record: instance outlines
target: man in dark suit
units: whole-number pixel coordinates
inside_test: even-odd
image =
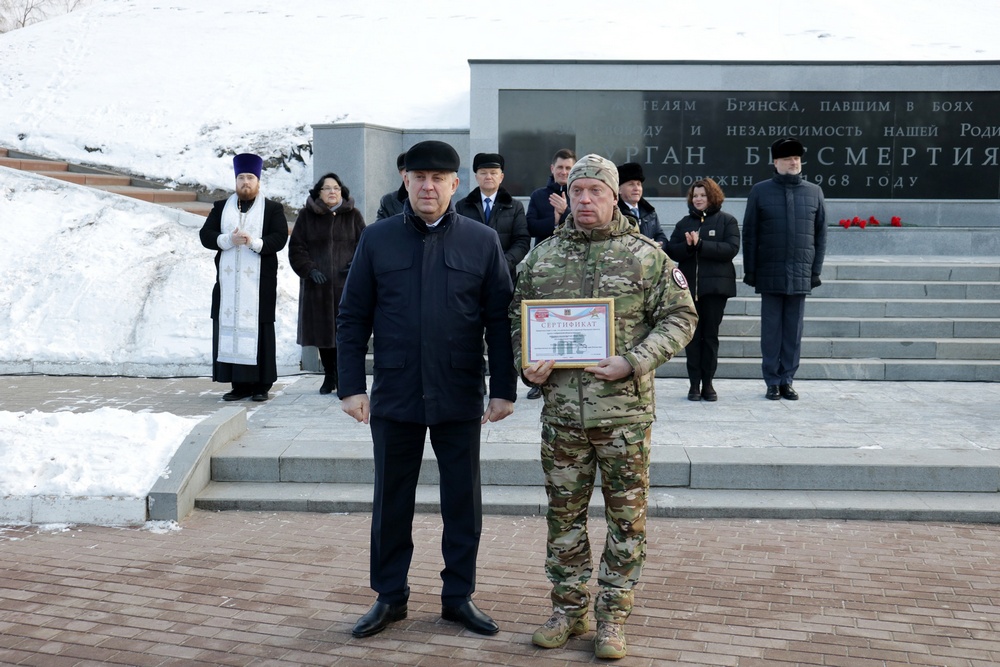
[[[516,267],[528,252],[531,242],[523,205],[512,197],[501,185],[504,177],[504,159],[502,155],[494,153],[478,153],[473,160],[473,172],[478,185],[467,197],[457,202],[455,208],[459,214],[485,223],[497,232],[513,279],[516,275]]]
[[[227,199],[217,201],[200,231],[200,239],[204,247],[216,251],[215,261],[217,273],[212,299],[213,337],[213,381],[231,383],[232,389],[222,397],[228,402],[252,397],[253,401],[267,401],[270,389],[277,378],[276,358],[275,319],[277,283],[277,254],[288,241],[288,228],[282,206],[277,202],[260,197],[260,183],[263,161],[258,155],[243,153],[235,156],[236,192]]]
[[[418,142],[406,153],[404,181],[408,194],[403,213],[371,224],[362,233],[345,286],[337,322],[339,394],[344,412],[371,426],[375,469],[370,574],[377,601],[352,629],[355,637],[372,636],[406,615],[409,590],[407,575],[413,549],[411,530],[417,484],[425,439],[428,429],[440,472],[440,495],[443,524],[442,618],[460,623],[475,633],[498,633],[498,625],[472,602],[481,525],[481,498],[479,466],[481,424],[500,420],[513,413],[516,385],[507,311],[514,288],[496,232],[480,223],[455,213],[451,200],[458,187],[459,156],[453,147],[440,141]],[[489,401],[484,412],[483,355],[484,332],[488,353],[490,380]],[[369,401],[364,360],[373,334],[373,382]]]

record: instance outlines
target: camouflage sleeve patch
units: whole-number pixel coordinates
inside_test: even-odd
[[[672,270],[671,274],[674,282],[679,288],[686,290],[689,288],[688,284],[685,277],[683,273],[679,268],[675,266]]]

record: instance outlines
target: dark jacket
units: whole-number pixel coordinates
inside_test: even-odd
[[[259,287],[259,312],[258,319],[260,323],[273,323],[275,319],[278,263],[276,254],[284,247],[288,240],[288,227],[282,205],[275,201],[265,199],[262,232],[263,245],[260,254],[261,261]],[[200,239],[204,247],[216,251],[215,262],[217,274],[213,291],[211,317],[217,320],[220,306],[220,288],[218,278],[218,270],[221,253],[218,244],[218,238],[221,233],[221,217],[227,199],[216,201],[200,231]]]
[[[775,174],[771,179],[754,184],[748,197],[743,226],[743,250],[744,282],[755,287],[756,292],[789,295],[811,293],[811,288],[818,285],[826,249],[826,220],[824,196],[820,186],[803,180],[800,175],[785,175]]]
[[[641,197],[637,205],[640,216],[638,220],[640,233],[657,242],[665,249],[667,238],[660,225],[655,209],[646,199]],[[619,197],[619,208],[623,215],[632,217],[631,210],[625,202]]]
[[[547,185],[532,192],[526,214],[527,225],[529,233],[537,243],[549,237],[553,234],[555,226],[554,215],[554,210],[549,201],[550,194],[557,193],[566,194],[566,186],[556,184],[554,178],[550,175]],[[562,224],[570,214],[570,210],[568,205],[558,223]]]
[[[496,232],[482,224],[457,214],[452,205],[433,230],[415,215],[406,201],[403,214],[370,224],[363,232],[346,283],[337,322],[339,397],[344,398],[366,392],[365,357],[373,335],[374,372],[370,408],[372,416],[427,425],[478,418],[483,415],[483,331],[489,353],[490,397],[516,400],[516,381],[507,310],[512,296],[512,283]]]
[[[297,342],[301,345],[331,348],[336,346],[336,315],[348,269],[361,234],[365,227],[363,216],[354,206],[354,199],[347,199],[333,212],[321,201],[317,202],[308,196],[306,204],[299,212],[289,243],[288,255],[291,267],[300,278]],[[328,280],[322,284],[318,284],[308,276],[313,269],[320,271]]]
[[[477,187],[466,197],[455,204],[456,213],[486,223],[497,232],[513,279],[516,275],[516,267],[528,252],[531,242],[527,227],[525,212],[522,204],[514,199],[504,188],[500,187],[493,200],[490,221],[484,220],[481,190]]]
[[[718,209],[710,209],[703,212],[693,209],[677,223],[666,246],[666,253],[678,263],[688,282],[693,296],[716,295],[731,297],[736,296],[736,272],[733,260],[739,251],[740,243],[739,224],[735,217]],[[685,232],[699,232],[699,243],[695,246],[687,245]]]
[[[387,193],[381,197],[380,204],[376,216],[376,221],[402,213],[403,209],[403,203],[408,197],[405,185],[401,185],[397,191]]]

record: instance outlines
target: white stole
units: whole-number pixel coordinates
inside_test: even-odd
[[[218,361],[253,366],[257,364],[259,309],[259,292],[261,257],[246,245],[237,245],[221,252],[219,267],[220,296],[219,321]],[[221,233],[230,235],[237,229],[249,232],[253,239],[262,238],[264,198],[259,192],[249,211],[241,213],[239,209],[237,195],[231,195],[224,206],[221,218]]]

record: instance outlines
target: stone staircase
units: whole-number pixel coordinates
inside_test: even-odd
[[[909,257],[883,258],[828,256],[820,285],[807,300],[800,369],[796,379],[920,381],[1000,381],[1000,258],[919,258]],[[760,375],[760,298],[740,282],[737,296],[729,300],[721,328],[719,378],[759,379]],[[687,377],[683,363],[667,363],[656,372],[659,377]]]
[[[169,189],[156,183],[66,162],[42,158],[6,149],[0,147],[0,167],[22,170],[57,179],[173,208],[179,209],[206,217],[212,208],[212,202],[199,200],[198,192]]]

